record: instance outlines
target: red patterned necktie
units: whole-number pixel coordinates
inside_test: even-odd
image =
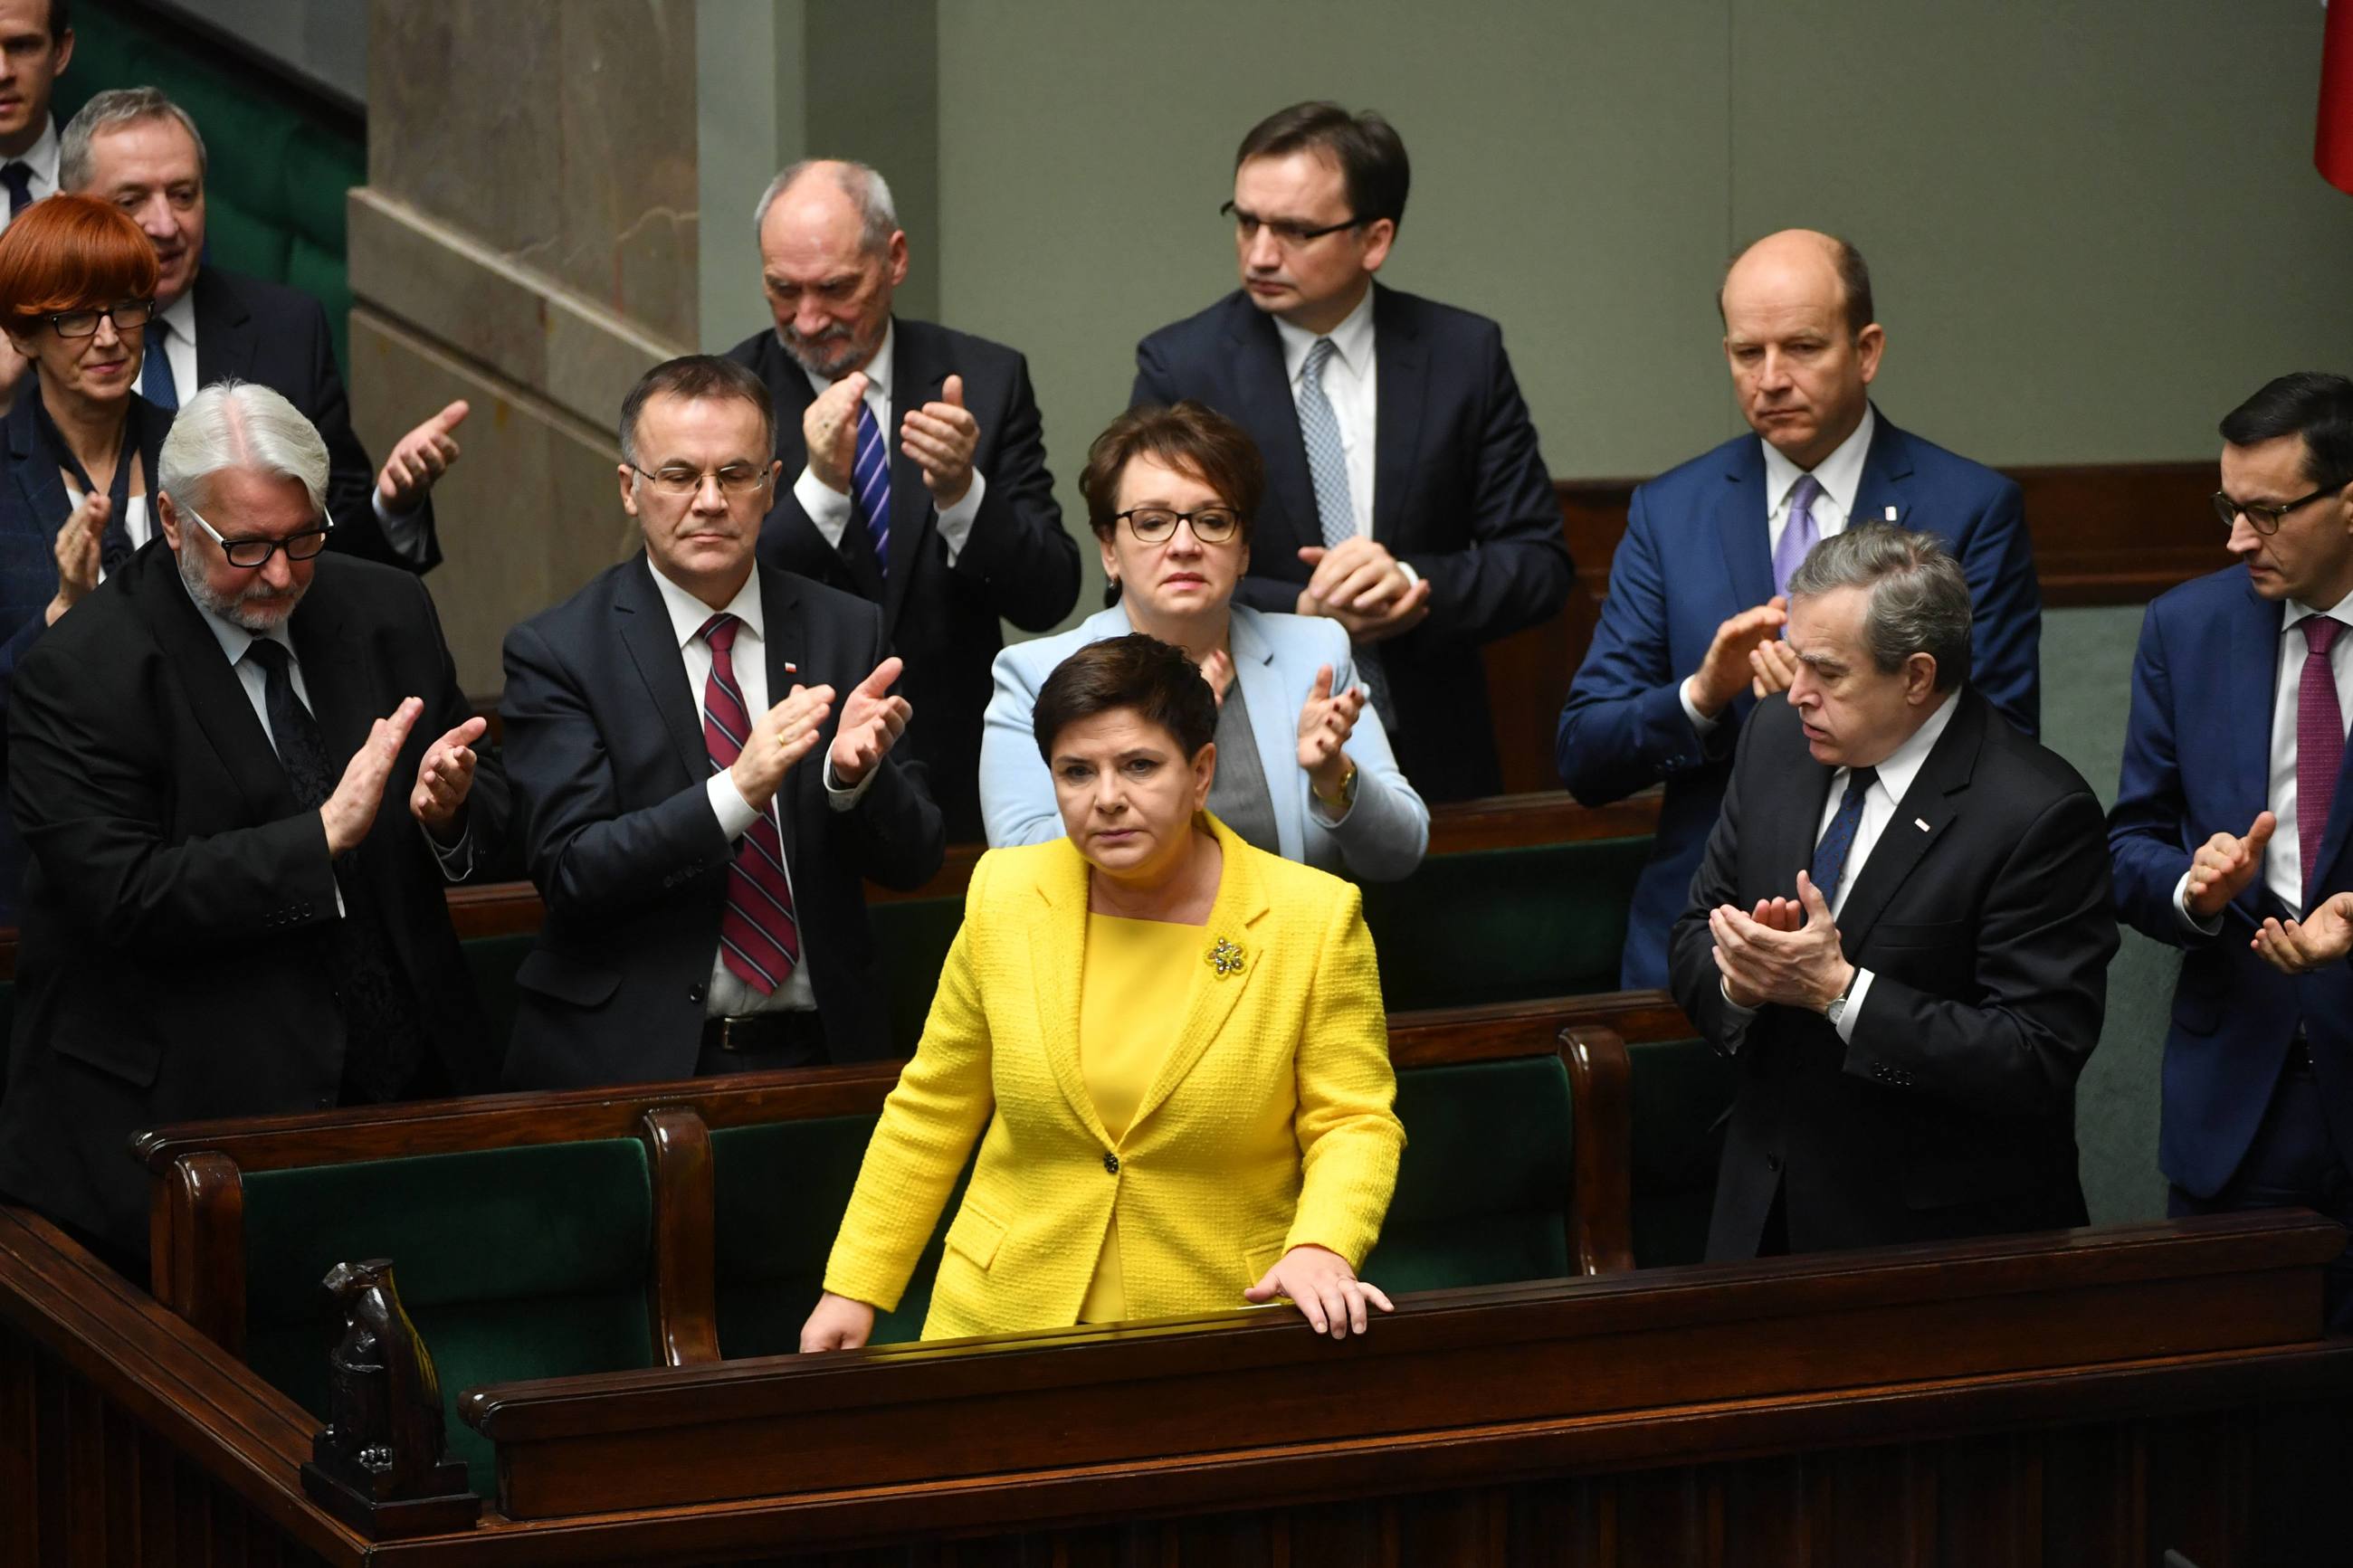
[[[762,995],[771,994],[788,978],[800,959],[799,939],[782,844],[773,806],[764,810],[740,838],[729,873],[720,931],[723,962],[727,969]],[[707,750],[713,773],[733,766],[752,731],[752,721],[733,674],[731,653],[741,626],[736,617],[723,612],[712,616],[699,633],[711,649],[712,668],[703,694],[703,725]]]
[[[2317,859],[2330,814],[2348,735],[2330,661],[2330,649],[2344,625],[2325,616],[2312,616],[2300,623],[2308,648],[2301,674],[2297,705],[2296,793],[2300,861],[2307,909],[2322,871]]]

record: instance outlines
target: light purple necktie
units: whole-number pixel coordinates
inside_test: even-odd
[[[1789,580],[1820,537],[1820,529],[1812,510],[1813,501],[1824,492],[1821,485],[1811,474],[1802,475],[1790,492],[1788,515],[1773,557],[1775,593],[1786,596]]]
[[[2311,890],[2319,886],[2319,851],[2333,805],[2334,793],[2346,746],[2347,733],[2328,653],[2344,625],[2326,616],[2312,616],[2300,623],[2308,648],[2301,674],[2297,705],[2296,795],[2301,866],[2308,909]]]

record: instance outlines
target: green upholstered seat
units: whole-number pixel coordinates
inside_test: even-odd
[[[1399,1071],[1396,1110],[1408,1133],[1396,1191],[1379,1242],[1366,1265],[1364,1275],[1388,1292],[1474,1286],[1562,1277],[1573,1272],[1567,1240],[1573,1172],[1569,1083],[1558,1057],[1546,1056],[1412,1068]]]
[[[345,262],[345,194],[366,182],[365,142],[348,124],[332,121],[266,72],[244,68],[212,46],[197,45],[166,24],[121,6],[86,1],[72,12],[77,48],[69,68],[58,79],[54,108],[60,125],[100,90],[145,85],[158,87],[190,113],[205,138],[208,157],[207,260],[223,268],[291,285],[317,298],[326,310],[339,361],[348,372],[347,318],[352,300]]]
[[[1412,876],[1399,882],[1364,886],[1365,914],[1377,946],[1385,1000],[1391,1012],[1616,990],[1633,883],[1651,849],[1648,836],[1472,852],[1429,858]]]
[[[479,1493],[493,1495],[492,1453],[487,1441],[453,1414],[457,1394],[480,1384],[649,1366],[654,1360],[647,1294],[652,1273],[652,1192],[645,1145],[633,1139],[610,1139],[254,1173],[244,1175],[248,1364],[317,1415],[325,1415],[329,1354],[342,1326],[320,1283],[335,1262],[391,1258],[403,1300],[435,1360],[448,1415],[447,1436]]]
[[[799,1330],[822,1290],[823,1272],[877,1118],[860,1114],[727,1129],[712,1132],[714,1202],[714,1289],[721,1353],[729,1360],[797,1352]],[[877,1319],[871,1343],[904,1342],[919,1338],[947,1226],[962,1200],[965,1182],[960,1179],[895,1310]]]
[[[1628,1044],[1631,1243],[1638,1268],[1697,1263],[1703,1258],[1723,1142],[1724,1121],[1736,1089],[1736,1067],[1704,1041],[1694,1039]]]

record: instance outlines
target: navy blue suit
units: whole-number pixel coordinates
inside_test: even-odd
[[[1557,502],[1494,321],[1375,284],[1373,315],[1377,374],[1373,537],[1431,584],[1429,618],[1380,647],[1399,722],[1390,734],[1403,772],[1427,801],[1493,795],[1503,788],[1479,646],[1546,619],[1565,604],[1574,578]],[[1262,611],[1291,613],[1311,573],[1296,552],[1324,539],[1280,339],[1272,320],[1239,289],[1202,312],[1158,331],[1139,344],[1133,404],[1200,400],[1239,424],[1259,446],[1267,468],[1267,491],[1252,524],[1250,571],[1238,584],[1235,599]]]
[[[1725,793],[1736,741],[1756,700],[1744,691],[1708,735],[1698,734],[1682,709],[1680,685],[1698,668],[1721,622],[1773,596],[1762,441],[1746,434],[1638,488],[1632,499],[1628,529],[1616,552],[1599,626],[1559,718],[1556,763],[1570,793],[1588,805],[1610,802],[1664,781],[1664,798],[1653,854],[1636,886],[1620,978],[1628,989],[1667,985],[1669,931],[1682,911]],[[1975,609],[1970,685],[2030,740],[2039,733],[2039,596],[2018,486],[2000,474],[1901,430],[1879,415],[1852,515],[1858,521],[1881,519],[1893,505],[1900,525],[1935,533],[1963,565]]]
[[[2313,1069],[2339,1161],[2353,1148],[2353,969],[2339,963],[2297,978],[2276,972],[2248,947],[2264,915],[2287,915],[2258,876],[2224,912],[2221,934],[2209,938],[2186,928],[2174,909],[2175,891],[2196,848],[2219,831],[2243,835],[2268,802],[2271,740],[2284,607],[2255,594],[2237,565],[2175,588],[2150,604],[2138,644],[2118,797],[2108,821],[2116,900],[2121,917],[2150,937],[2185,951],[2165,1048],[2159,1163],[2172,1184],[2198,1199],[2214,1196],[2232,1179],[2252,1145],[2300,1025],[2309,1038]],[[2347,853],[2353,784],[2341,773],[2320,848],[2312,902],[2353,887],[2353,857]]]

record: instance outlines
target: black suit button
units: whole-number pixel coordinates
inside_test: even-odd
[[[1119,1172],[1121,1165],[1118,1156],[1113,1152],[1106,1151],[1103,1158],[1103,1164],[1107,1173],[1116,1175]]]
[[[1766,1162],[1768,1171],[1777,1173],[1780,1173],[1783,1168],[1783,1161],[1781,1156],[1777,1153],[1769,1153],[1767,1157]]]
[[[691,1004],[701,1005],[705,1001],[707,989],[705,984],[698,983],[690,988],[688,998]]]

